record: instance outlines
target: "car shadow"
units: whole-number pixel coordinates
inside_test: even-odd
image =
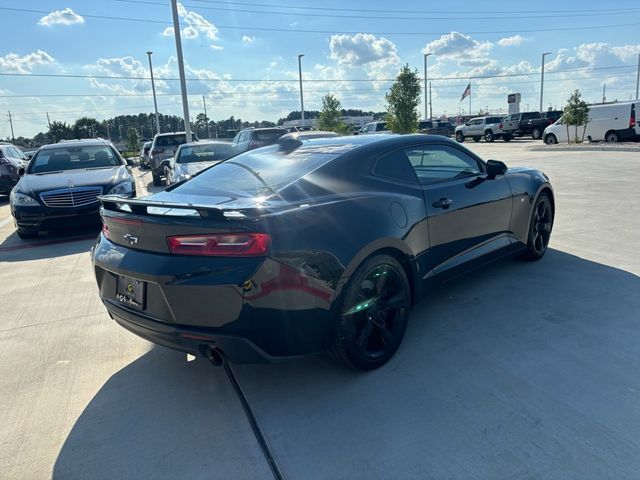
[[[88,251],[100,232],[100,226],[91,226],[60,231],[52,231],[33,239],[20,239],[15,231],[0,243],[0,262],[16,262],[66,256]]]
[[[640,432],[628,426],[640,424],[637,396],[640,386],[640,321],[640,278],[635,274],[552,249],[543,260],[533,263],[506,259],[436,288],[413,312],[405,341],[393,359],[381,369],[367,373],[351,371],[316,357],[269,365],[237,365],[233,367],[285,478],[622,478],[640,470]],[[158,347],[115,374],[95,395],[75,424],[59,454],[53,478],[83,478],[94,474],[108,478],[116,463],[124,465],[124,475],[146,478],[170,476],[166,467],[186,478],[198,476],[204,463],[213,468],[221,461],[218,449],[242,417],[205,429],[219,404],[199,401],[210,391],[227,388],[227,379],[203,361],[187,372],[173,357]],[[181,447],[169,464],[162,459]]]

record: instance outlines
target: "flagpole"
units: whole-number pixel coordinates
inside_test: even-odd
[[[471,76],[469,79],[469,116],[471,117],[471,83]]]

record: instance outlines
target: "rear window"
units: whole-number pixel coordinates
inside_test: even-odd
[[[274,145],[257,151],[253,150],[239,155],[216,165],[182,185],[178,186],[174,191],[183,194],[206,195],[212,192],[221,193],[227,192],[231,195],[243,194],[248,197],[269,196],[285,186],[304,176],[338,156],[339,152],[324,153],[318,150],[298,148],[292,152],[282,150],[279,146]]]
[[[107,145],[100,145],[96,146],[71,146],[64,148],[55,148],[39,150],[33,158],[29,166],[29,173],[42,173],[78,169],[101,168],[107,168],[122,165],[121,161],[112,148]]]
[[[523,120],[535,118],[539,118],[539,116],[540,116],[538,112],[527,112],[522,115],[522,118]]]
[[[252,140],[262,146],[265,146],[273,144],[283,135],[288,132],[282,130],[275,130],[271,131],[257,131],[253,132]]]
[[[179,154],[176,160],[177,163],[195,163],[205,161],[222,160],[228,158],[231,152],[231,144],[228,145],[224,144],[206,144],[184,147],[180,149]]]
[[[172,135],[160,136],[155,139],[154,147],[171,147],[178,146],[182,144],[186,143],[186,134],[178,134]],[[197,141],[197,139],[192,133],[192,141]]]
[[[499,123],[501,122],[501,117],[489,117],[486,119],[486,123],[488,124]]]

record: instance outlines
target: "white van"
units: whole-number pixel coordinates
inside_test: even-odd
[[[585,141],[596,142],[604,141],[612,143],[625,140],[635,141],[640,139],[640,119],[638,115],[640,111],[640,100],[589,106],[589,119],[584,136]],[[546,144],[552,144],[560,142],[567,142],[567,127],[561,117],[557,122],[545,128],[542,138]],[[575,134],[575,126],[569,126],[569,134],[572,138]],[[584,126],[578,126],[578,138],[582,138]]]

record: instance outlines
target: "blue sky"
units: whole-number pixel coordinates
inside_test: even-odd
[[[206,96],[209,116],[215,120],[233,116],[247,120],[274,120],[299,107],[297,55],[304,52],[305,109],[319,109],[323,94],[337,94],[345,108],[384,110],[384,95],[399,68],[406,63],[423,75],[423,52],[429,51],[429,76],[432,80],[434,116],[468,110],[468,103],[458,101],[471,75],[472,79],[472,113],[484,107],[496,112],[507,107],[506,96],[511,92],[522,93],[521,109],[538,110],[540,54],[547,51],[544,107],[561,106],[573,88],[580,88],[588,101],[600,101],[605,83],[607,100],[628,99],[634,93],[636,67],[640,50],[640,3],[626,1],[609,8],[600,1],[537,1],[534,5],[521,2],[452,2],[324,1],[245,0],[241,1],[185,0],[180,6],[183,43],[192,118],[202,111],[202,95]],[[29,136],[46,129],[46,111],[52,119],[70,122],[83,114],[102,118],[153,110],[150,81],[122,77],[149,77],[146,51],[152,49],[155,77],[177,78],[169,0],[36,1],[9,2],[0,0],[4,37],[0,49],[0,74],[24,74],[0,76],[0,111],[13,111],[15,135]],[[178,81],[157,81],[159,111],[169,114],[181,114]],[[0,115],[0,139],[10,134],[6,114]],[[24,76],[32,74],[79,75],[83,78]]]

